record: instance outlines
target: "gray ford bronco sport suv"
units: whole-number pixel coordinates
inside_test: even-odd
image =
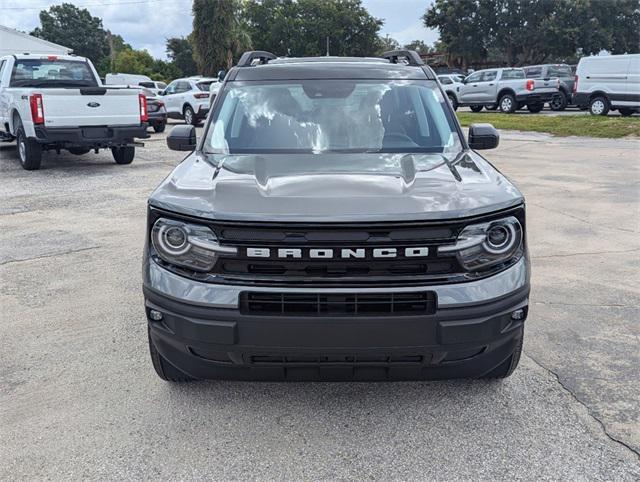
[[[520,359],[529,293],[529,266],[526,243],[524,198],[516,187],[474,150],[497,147],[499,134],[488,124],[471,125],[467,141],[432,70],[412,51],[392,51],[379,58],[279,58],[267,52],[247,52],[226,77],[199,141],[192,126],[175,126],[166,141],[171,149],[192,151],[150,196],[143,279],[151,358],[159,377],[176,382],[203,378],[281,380],[400,380],[456,378],[509,377]]]

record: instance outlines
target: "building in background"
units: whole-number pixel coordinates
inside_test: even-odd
[[[0,25],[0,56],[21,53],[46,54],[55,54],[62,55],[71,53],[72,49],[35,37],[29,35],[11,28]]]

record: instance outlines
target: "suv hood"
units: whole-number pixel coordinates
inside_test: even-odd
[[[473,216],[503,209],[522,203],[524,198],[515,186],[477,153],[468,150],[460,153],[453,159],[441,154],[357,154],[217,155],[194,153],[187,157],[161,184],[152,194],[149,201],[151,206],[175,212],[207,219],[246,221],[348,222],[369,221],[451,219]]]

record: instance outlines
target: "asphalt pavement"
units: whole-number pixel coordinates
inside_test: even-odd
[[[163,135],[152,135],[130,166],[116,166],[109,152],[81,156],[47,153],[40,171],[22,171],[13,144],[0,145],[0,479],[235,479],[239,480],[306,479],[640,479],[640,347],[640,140],[605,140],[503,132],[501,146],[485,155],[520,187],[527,199],[529,240],[533,267],[531,304],[525,339],[525,353],[515,374],[507,380],[385,383],[294,383],[200,382],[173,386],[156,377],[149,360],[141,283],[141,263],[147,196],[185,155],[167,150]]]

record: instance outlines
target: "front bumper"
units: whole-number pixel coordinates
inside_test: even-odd
[[[527,104],[535,104],[551,102],[556,95],[559,95],[559,91],[554,91],[550,92],[539,93],[535,92],[528,94],[521,94],[516,96],[516,101],[520,103]]]
[[[195,378],[286,380],[314,379],[335,380],[365,379],[370,380],[407,379],[474,378],[483,376],[509,358],[521,340],[528,307],[529,281],[527,261],[523,260],[492,278],[465,283],[423,287],[438,295],[438,307],[434,315],[388,316],[284,316],[249,315],[240,312],[238,302],[241,291],[267,291],[271,290],[304,292],[304,289],[255,288],[199,283],[179,277],[150,262],[145,267],[144,293],[147,316],[152,309],[164,314],[160,322],[148,318],[151,338],[160,354],[176,367]],[[334,289],[307,289],[315,292],[387,292],[404,290],[397,288]],[[523,309],[524,317],[514,321],[512,312]]]
[[[35,141],[41,144],[55,144],[66,147],[71,146],[79,146],[95,148],[103,148],[126,145],[133,143],[135,138],[139,138],[144,139],[149,137],[146,122],[138,125],[120,126],[62,127],[58,128],[39,126],[35,127]]]

